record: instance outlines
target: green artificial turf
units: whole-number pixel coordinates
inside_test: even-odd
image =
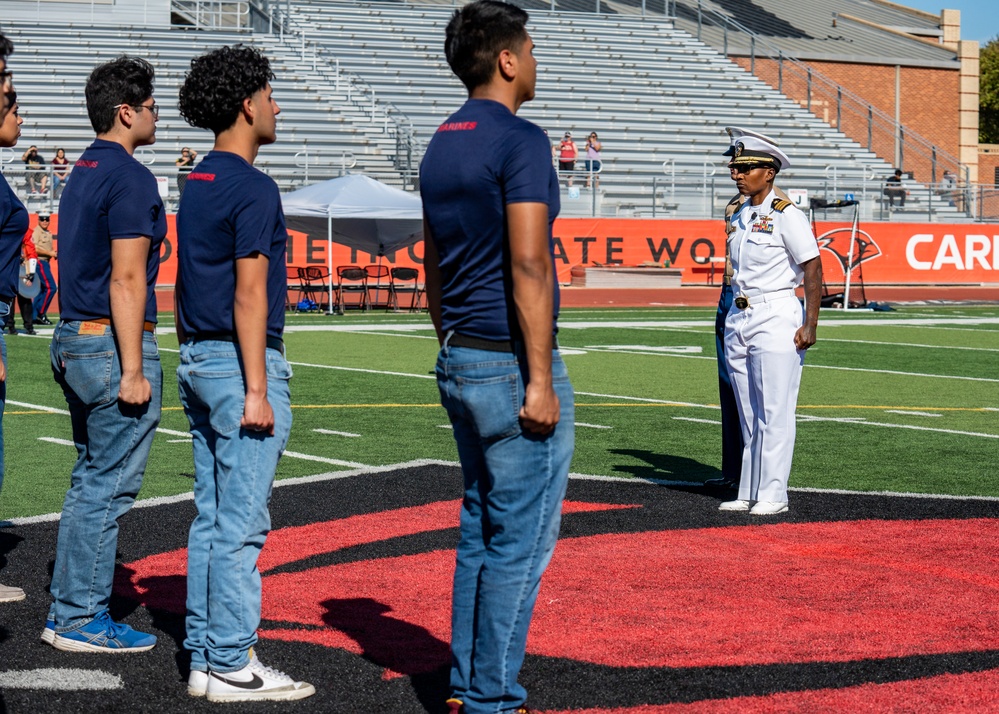
[[[822,311],[818,342],[808,353],[799,401],[798,433],[791,486],[962,495],[999,496],[999,483],[991,476],[999,450],[999,307],[920,306],[889,313]],[[719,475],[721,449],[712,308],[652,308],[608,310],[564,310],[559,338],[577,395],[577,446],[572,471],[583,474],[696,482]],[[432,377],[437,343],[427,315],[370,313],[289,315],[286,343],[295,374],[292,384],[294,428],[277,478],[303,476],[364,466],[383,466],[420,459],[458,459]],[[6,474],[0,506],[0,519],[59,512],[76,454],[74,446],[48,440],[71,441],[69,417],[34,407],[65,409],[64,398],[52,379],[46,338],[8,337],[8,402],[4,419]],[[186,419],[179,407],[174,373],[178,359],[174,335],[160,334],[165,392],[161,434],[157,434],[140,498],[167,496],[190,491],[192,466]],[[164,314],[161,325],[169,329],[172,317]]]

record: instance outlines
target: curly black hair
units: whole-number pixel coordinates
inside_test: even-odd
[[[192,60],[191,67],[179,92],[179,112],[190,125],[213,131],[216,135],[230,128],[236,121],[240,113],[243,101],[264,88],[274,76],[267,58],[254,48],[238,44],[234,46],[225,46]]]

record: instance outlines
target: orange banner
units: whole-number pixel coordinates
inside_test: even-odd
[[[843,283],[847,264],[852,265],[854,281],[862,271],[866,284],[966,284],[999,283],[999,226],[986,224],[932,224],[862,223],[853,241],[852,259],[850,254],[851,224],[836,222],[819,222],[816,226],[826,283]],[[554,227],[556,266],[560,283],[570,283],[572,267],[606,265],[634,266],[651,263],[683,269],[683,285],[706,284],[711,278],[720,283],[721,266],[717,263],[712,277],[710,258],[724,256],[724,231],[720,220],[566,218],[557,220]],[[309,235],[292,231],[288,242],[288,266],[329,265],[326,235]],[[175,216],[168,215],[168,234],[161,251],[160,285],[173,285],[176,279]],[[382,263],[392,266],[423,267],[423,245],[418,244],[382,257]],[[336,244],[332,245],[332,265],[379,263],[379,257]],[[58,232],[57,216],[53,216],[53,231]]]

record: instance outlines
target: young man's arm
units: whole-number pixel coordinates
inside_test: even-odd
[[[260,253],[253,253],[250,257],[236,259],[236,282],[234,308],[235,328],[243,363],[246,392],[241,426],[252,431],[264,431],[274,435],[274,417],[272,408],[267,399],[266,340],[268,309],[267,283],[269,259]]]
[[[804,351],[816,343],[816,333],[822,290],[822,274],[821,261],[819,257],[815,257],[802,264],[804,275],[804,292],[806,311],[803,325],[796,331],[794,342],[797,349]]]
[[[424,256],[425,288],[430,316],[436,332],[439,344],[443,344],[444,336],[442,329],[441,296],[441,277],[439,267],[439,257],[433,242],[428,221],[424,220]]]
[[[523,426],[529,431],[542,434],[550,433],[559,421],[560,405],[552,383],[552,329],[554,306],[554,273],[549,247],[548,224],[548,205],[543,203],[513,203],[506,206],[510,249],[514,304],[525,345],[529,376],[524,403],[520,415]]]
[[[151,387],[143,372],[143,351],[142,346],[147,293],[147,264],[151,242],[147,237],[111,240],[111,266],[110,299],[111,318],[120,353],[121,365],[121,381],[118,399],[127,404],[140,405],[149,402],[151,397]]]

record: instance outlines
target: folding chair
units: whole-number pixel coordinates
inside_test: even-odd
[[[299,275],[300,268],[293,266],[287,266],[287,287],[286,310],[297,311],[297,307],[303,296],[303,283]]]
[[[380,264],[370,264],[364,267],[367,277],[369,306],[374,306],[384,304],[388,310],[390,298],[390,280],[383,284],[381,279],[390,277],[389,266]],[[384,302],[380,299],[380,293],[384,290],[386,294]],[[371,291],[374,291],[374,299],[371,299]]]
[[[403,293],[410,293],[411,297],[408,310],[412,312],[421,310],[421,298],[425,291],[425,286],[419,283],[419,272],[416,268],[402,267],[391,268],[391,277],[389,303],[389,308],[400,312],[399,295]]]
[[[308,266],[298,269],[298,275],[301,282],[301,296],[314,302],[319,310],[323,309],[324,304],[329,305],[329,287],[326,280],[330,275],[326,269],[314,266]]]
[[[353,293],[359,295],[359,301],[354,304],[359,309],[368,310],[368,297],[367,274],[365,270],[355,265],[345,265],[336,267],[337,283],[336,301],[339,308],[340,314],[344,314],[347,305],[346,303],[345,294]]]

